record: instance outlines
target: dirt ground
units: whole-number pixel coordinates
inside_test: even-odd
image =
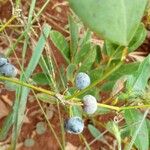
[[[27,113],[18,142],[18,149],[21,150],[59,150],[60,148],[53,134],[50,129],[47,129],[46,133],[42,135],[37,135],[35,131],[35,126],[37,122],[41,121],[45,121],[45,120],[36,101],[30,93],[27,108]],[[66,26],[68,23],[67,19],[69,12],[69,8],[67,3],[63,0],[52,0],[42,14],[45,14],[39,18],[40,23],[47,22],[54,29],[61,32],[64,36],[69,37],[68,29],[67,31]],[[4,106],[7,111],[6,111],[5,115],[0,118],[1,119],[0,124],[2,125],[3,121],[5,117],[12,108],[12,103],[15,98],[14,92],[11,92],[7,90],[3,89],[4,90],[0,90],[0,100],[2,100]],[[66,134],[66,142],[67,140],[66,149],[69,150],[76,150],[78,149],[83,150],[85,146],[84,141],[76,135]],[[49,106],[52,111],[52,115],[50,119],[52,126],[57,134],[57,136],[61,138],[60,122],[59,121],[57,109],[55,106],[42,104],[44,108]],[[100,141],[96,141],[91,145],[91,149],[96,150],[107,149],[111,149],[110,145],[113,145],[114,139],[110,134],[103,135],[107,140],[107,144],[104,140]],[[12,7],[10,1],[0,4],[0,20],[4,22],[10,18],[12,13]],[[35,141],[35,145],[31,148],[27,148],[23,146],[23,141],[29,137],[33,137]],[[103,122],[107,123],[108,121],[112,120],[115,114],[111,114],[98,116],[97,119],[99,122]],[[61,56],[53,45],[51,45],[55,56],[59,66],[60,65],[65,63]],[[86,128],[83,133],[84,136],[89,143],[94,139],[89,132],[87,128]],[[0,51],[5,53],[6,48],[9,47],[9,43],[0,41]],[[8,36],[16,36],[18,35],[17,31],[11,31],[14,30],[10,28],[6,30]],[[149,53],[149,49],[150,45],[148,39],[141,49],[145,49],[145,51]],[[22,1],[22,7],[25,13],[28,9],[29,5],[26,1]],[[5,143],[5,145],[10,144],[10,140],[11,132],[5,141],[0,142],[1,145]],[[36,6],[37,11],[43,4],[44,0],[38,0]],[[19,59],[21,55],[21,43],[19,47],[16,51]],[[61,107],[61,112],[62,118],[66,118],[67,116],[64,111],[63,107]],[[12,63],[16,64],[15,63],[15,57],[13,54],[11,57]],[[98,127],[102,133],[104,131],[103,127]],[[86,119],[86,123],[90,122]],[[32,55],[30,54],[28,53],[28,55]],[[13,33],[13,35],[10,34]]]

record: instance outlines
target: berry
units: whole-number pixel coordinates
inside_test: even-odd
[[[85,112],[90,115],[91,114],[93,114],[97,109],[97,101],[95,97],[91,95],[87,95],[83,97],[84,109]]]
[[[8,61],[6,58],[5,58],[0,56],[0,67],[1,67],[9,62]]]
[[[75,82],[76,82],[76,84],[77,88],[81,90],[89,86],[90,84],[90,77],[85,73],[81,72],[77,74]]]
[[[28,147],[28,148],[33,146],[35,143],[34,139],[30,138],[26,139],[24,142],[24,146]]]
[[[36,125],[36,130],[37,134],[41,135],[45,133],[47,129],[45,123],[43,122],[38,122]]]
[[[79,117],[72,117],[66,121],[65,124],[65,128],[68,133],[76,134],[80,134],[83,130],[84,128],[84,124],[83,120]]]
[[[0,67],[0,74],[5,75],[3,76],[14,77],[17,75],[17,70],[12,64],[8,63]]]

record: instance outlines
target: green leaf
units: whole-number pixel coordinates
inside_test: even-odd
[[[116,137],[118,144],[118,150],[121,150],[121,136],[118,125],[112,121],[111,121],[107,123],[106,128]]]
[[[84,23],[94,31],[99,34],[106,39],[109,40],[114,43],[121,45],[127,46],[133,37],[139,25],[145,9],[147,2],[147,0],[119,0],[85,0],[69,0],[70,5],[75,12],[81,19]]]
[[[24,113],[26,108],[27,98],[30,90],[26,87],[19,86],[19,88],[17,90],[16,96],[16,100],[13,108],[14,112],[13,121],[15,121],[13,133],[13,137],[14,137],[13,141],[17,141],[16,140],[20,132],[23,120]],[[40,58],[44,49],[46,41],[50,33],[51,28],[50,27],[49,25],[45,24],[43,28],[43,30],[37,43],[36,47],[34,49],[32,56],[28,65],[24,73],[21,74],[20,80],[26,82],[30,77],[34,70],[38,64]]]
[[[118,52],[116,51],[118,47],[118,45],[113,43],[108,40],[106,40],[104,41],[103,52],[104,54],[110,57],[113,57],[114,54]]]
[[[16,90],[18,86],[18,85],[9,81],[4,81],[5,87],[7,90],[12,91],[16,91]],[[16,80],[17,80],[17,78],[13,78]]]
[[[73,82],[75,70],[76,70],[76,65],[74,64],[69,64],[67,68],[66,74],[67,78],[67,80]]]
[[[95,61],[96,57],[96,47],[92,47],[90,50],[89,52],[88,50],[88,52],[84,58],[79,69],[79,71],[85,71],[90,70],[92,66]]]
[[[110,81],[115,80],[116,80],[125,75],[129,75],[134,74],[137,70],[140,64],[141,63],[135,62],[137,63],[133,63],[125,64],[111,75],[110,74],[109,80],[112,80]]]
[[[90,124],[89,123],[88,128],[93,137],[97,140],[101,140],[102,136],[103,137],[100,131],[94,126]]]
[[[51,39],[54,44],[61,53],[67,62],[68,64],[70,61],[70,53],[69,46],[64,36],[59,32],[55,31],[51,31],[50,34]]]
[[[128,81],[128,86],[131,87],[132,91],[138,92],[142,92],[145,88],[147,84],[148,80],[150,76],[150,66],[149,68],[150,64],[150,54],[149,57],[148,55],[140,65],[137,71],[133,74],[132,79],[131,77]]]
[[[133,138],[135,138],[135,140],[133,139],[136,146],[139,150],[148,150],[149,148],[149,142],[148,129],[147,127],[145,117],[147,116],[143,116],[143,115],[140,111],[136,110],[126,110],[124,114],[125,120],[128,126],[130,126],[130,136]],[[132,145],[131,143],[130,145]],[[129,149],[128,147],[127,149]]]
[[[13,121],[12,122],[13,118],[13,113],[10,113],[4,121],[3,124],[2,128],[0,130],[0,141],[2,141],[6,139],[8,132],[12,125]]]
[[[109,113],[111,110],[107,108],[99,107],[98,106],[96,113],[96,114],[100,115]]]
[[[129,44],[128,48],[129,46],[128,51],[131,52],[135,50],[143,43],[145,39],[147,34],[147,30],[145,28],[143,24],[140,24],[137,31],[136,32],[133,38]]]
[[[99,67],[95,69],[89,71],[89,77],[90,75],[91,82],[93,82],[97,80],[102,77],[103,72],[102,67]]]
[[[78,64],[84,61],[84,58],[85,60],[87,55],[91,49],[91,45],[88,41],[86,44],[84,44],[76,54],[75,57],[75,63]]]
[[[74,60],[74,57],[76,53],[78,46],[78,34],[79,36],[78,30],[79,32],[78,25],[77,24],[71,16],[69,16],[69,27],[71,39],[70,44],[70,50],[71,60]]]
[[[48,75],[46,75],[43,73],[37,73],[33,75],[32,78],[34,81],[35,82],[37,83],[35,84],[42,85],[48,85],[50,83],[50,79],[49,79]]]
[[[77,116],[81,118],[82,118],[82,110],[81,106],[72,106],[71,108],[72,112],[72,116]]]

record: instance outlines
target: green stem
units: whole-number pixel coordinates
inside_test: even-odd
[[[32,85],[18,80],[16,79],[6,77],[2,76],[0,76],[0,80],[9,81],[16,84],[27,87],[28,88],[35,90],[39,92],[41,92],[47,94],[51,96],[55,96],[56,94],[55,92],[48,90],[35,86]],[[140,109],[145,108],[150,108],[150,105],[146,104],[148,105],[131,106],[123,107],[125,106],[121,107],[113,106],[105,104],[98,103],[99,108],[100,107],[107,108],[112,110],[119,111],[131,109],[137,109],[142,108]],[[79,101],[79,99],[74,98],[70,99],[76,101],[78,100],[78,101],[77,103],[68,103],[70,102],[66,101],[66,104],[75,105],[82,106],[83,104],[79,102]]]
[[[24,86],[31,89],[35,90],[39,92],[42,92],[49,95],[54,96],[55,96],[55,93],[51,91],[38,87],[32,85],[18,80],[16,79],[6,77],[2,76],[0,76],[0,80],[10,81],[11,82],[19,85]]]
[[[16,16],[12,16],[0,29],[0,33],[1,32],[15,19],[16,19]]]

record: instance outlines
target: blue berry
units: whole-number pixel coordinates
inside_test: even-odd
[[[85,112],[90,115],[96,112],[97,108],[97,101],[95,97],[91,95],[87,95],[83,97],[84,109]]]
[[[3,76],[14,77],[17,75],[17,70],[12,64],[8,63],[0,67],[0,74],[5,75]]]
[[[37,134],[41,135],[45,133],[47,129],[45,123],[43,122],[38,122],[36,125],[36,130]]]
[[[35,143],[34,139],[30,138],[26,139],[24,142],[24,146],[30,148],[28,147],[32,147]]]
[[[0,54],[0,67],[1,67],[6,64],[8,63],[8,59],[4,57],[6,56],[2,55],[4,54]]]
[[[81,90],[89,86],[90,84],[90,77],[85,73],[81,72],[77,74],[75,82],[76,82],[76,87]]]
[[[68,133],[76,134],[80,134],[83,130],[84,128],[84,124],[83,120],[79,117],[72,117],[66,121],[65,124],[65,128]]]

